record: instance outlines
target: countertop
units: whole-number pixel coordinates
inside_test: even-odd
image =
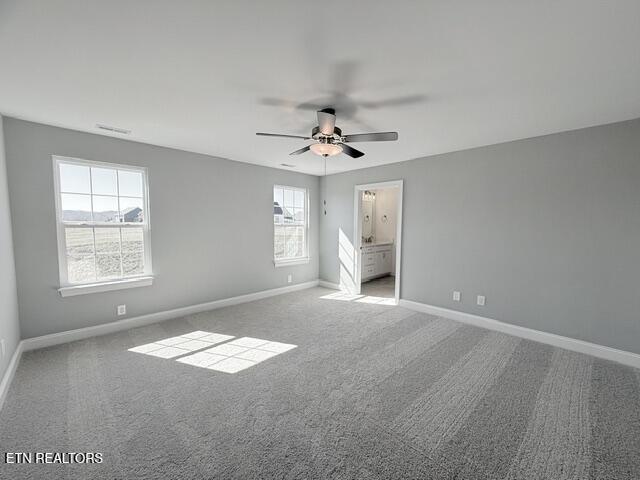
[[[389,245],[393,245],[393,242],[391,241],[387,242],[377,242],[363,243],[361,244],[362,248],[368,247],[372,247]]]

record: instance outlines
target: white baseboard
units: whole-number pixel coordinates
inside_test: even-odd
[[[463,323],[476,326],[543,343],[557,347],[613,361],[640,369],[640,355],[635,353],[621,350],[584,341],[502,322],[497,320],[480,316],[408,300],[401,299],[398,305],[409,309],[454,320]]]
[[[171,319],[202,312],[253,301],[282,294],[318,286],[319,280],[314,280],[308,282],[257,292],[174,309],[125,319],[109,323],[31,338],[23,340],[23,351],[28,351],[111,333],[160,322]]]
[[[22,341],[18,343],[1,381],[0,384],[0,410],[1,410],[7,395],[10,386],[18,366],[23,349],[23,343]]]
[[[319,280],[319,286],[326,288],[337,290],[341,290],[341,289],[340,285],[336,283],[330,282],[323,280]]]

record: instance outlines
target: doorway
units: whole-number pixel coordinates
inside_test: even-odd
[[[355,279],[355,294],[362,295],[373,298],[392,299],[397,304],[400,297],[402,212],[403,189],[403,180],[356,185],[354,193],[354,213]]]

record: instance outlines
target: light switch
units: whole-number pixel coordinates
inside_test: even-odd
[[[460,302],[461,300],[461,292],[457,291],[454,291],[453,294],[453,300],[457,302]]]
[[[480,306],[484,306],[486,300],[484,295],[478,295],[477,298],[477,305]]]

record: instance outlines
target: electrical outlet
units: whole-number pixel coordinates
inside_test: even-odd
[[[457,291],[454,291],[453,294],[453,300],[459,302],[461,301],[461,292]]]
[[[125,315],[126,313],[126,305],[120,305],[118,306],[117,307],[117,315],[120,316]]]
[[[287,283],[292,283],[292,274],[289,274],[287,278]]]
[[[477,298],[477,305],[480,306],[485,306],[485,303],[486,299],[484,295],[478,295]]]
[[[5,354],[5,341],[4,339],[0,339],[0,346],[1,356],[0,358],[4,358]]]

